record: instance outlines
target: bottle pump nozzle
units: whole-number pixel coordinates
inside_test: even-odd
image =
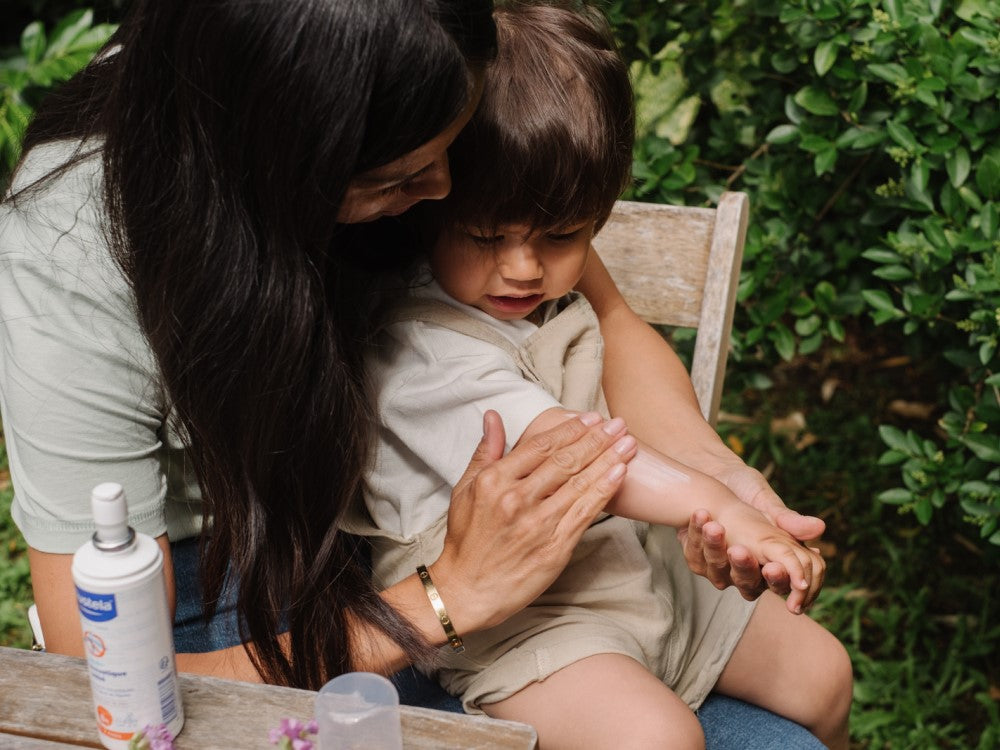
[[[123,549],[134,541],[134,532],[128,524],[126,499],[123,487],[119,484],[110,482],[97,485],[91,492],[91,505],[96,528],[93,538],[94,545],[103,550]]]

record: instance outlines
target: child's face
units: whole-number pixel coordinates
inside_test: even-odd
[[[520,224],[506,224],[487,234],[473,228],[454,226],[442,232],[431,254],[431,267],[437,281],[447,293],[460,302],[473,306],[500,320],[512,320],[526,318],[543,302],[561,297],[574,288],[583,273],[594,231],[595,221],[573,223],[557,230],[531,233],[528,226]]]

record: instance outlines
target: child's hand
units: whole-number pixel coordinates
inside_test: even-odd
[[[724,527],[728,545],[745,547],[757,560],[760,565],[781,565],[788,573],[791,589],[786,601],[787,608],[798,615],[811,605],[821,589],[825,573],[825,562],[816,550],[803,545],[788,533],[774,525],[768,518],[758,511],[742,503],[734,503],[719,512],[716,519]]]

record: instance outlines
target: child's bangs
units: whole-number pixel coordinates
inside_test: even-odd
[[[584,144],[566,126],[544,127],[533,134],[506,133],[467,139],[480,147],[473,153],[462,153],[464,144],[460,144],[452,157],[454,183],[447,207],[448,221],[488,231],[505,224],[524,224],[532,231],[558,230],[584,221],[604,222],[623,187],[620,166],[621,154],[609,153],[598,144]],[[498,153],[491,153],[493,144],[499,146]]]

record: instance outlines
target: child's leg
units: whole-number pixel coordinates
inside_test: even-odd
[[[803,725],[832,750],[848,749],[848,717],[852,694],[852,669],[848,655],[840,642],[820,625],[806,616],[790,614],[781,599],[768,591],[761,597],[741,639],[715,687],[716,691],[761,706]]]
[[[578,661],[556,672],[542,682],[532,683],[506,700],[481,706],[491,717],[519,721],[533,725],[538,733],[540,750],[566,748],[570,750],[607,748],[611,750],[646,750],[650,748],[704,749],[704,736],[698,720],[688,706],[633,658],[617,654],[598,654]]]

